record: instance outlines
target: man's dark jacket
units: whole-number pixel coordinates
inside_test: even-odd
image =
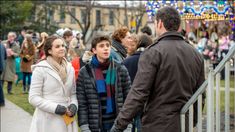
[[[193,94],[205,80],[204,75],[204,65],[202,56],[190,45],[186,42],[180,34],[176,32],[167,32],[160,36],[156,42],[156,43],[148,47],[142,54],[140,58],[138,66],[138,70],[131,89],[127,97],[123,107],[119,114],[117,118],[116,127],[120,129],[124,129],[129,122],[131,122],[134,117],[141,109],[144,105],[142,120],[142,132],[180,132],[180,111],[184,104],[190,99]]]

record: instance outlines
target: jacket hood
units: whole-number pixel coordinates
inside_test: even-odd
[[[32,72],[34,71],[36,67],[44,67],[48,68],[53,69],[49,64],[49,63],[45,61],[47,60],[42,60],[44,61],[40,61],[40,62],[36,64],[31,66]],[[70,67],[71,63],[67,62],[67,69]]]
[[[89,51],[85,51],[85,52],[82,57],[82,61],[85,62],[89,62],[91,59],[93,55],[93,53]]]

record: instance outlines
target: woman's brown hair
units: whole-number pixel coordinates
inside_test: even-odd
[[[25,43],[29,44],[28,45],[28,49],[30,55],[34,55],[35,53],[35,48],[33,43],[32,36],[28,34],[26,34],[25,37],[26,41],[23,42],[22,47],[23,50],[22,51],[21,49],[21,54],[25,48],[26,50],[27,46],[26,48]]]
[[[46,57],[50,56],[49,51],[51,48],[52,50],[52,44],[56,39],[60,39],[64,42],[63,38],[60,37],[55,35],[51,35],[53,36],[48,37],[45,42],[44,49]]]

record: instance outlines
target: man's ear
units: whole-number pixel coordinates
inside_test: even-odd
[[[162,28],[164,26],[162,21],[159,19],[158,23],[160,28]]]
[[[96,53],[96,49],[94,48],[92,48],[92,51],[95,55]]]

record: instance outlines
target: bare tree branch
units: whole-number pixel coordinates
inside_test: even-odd
[[[122,26],[125,24],[122,24],[120,20],[115,14],[114,12],[113,14],[115,19],[117,20],[118,24],[120,24]]]
[[[72,14],[72,13],[68,6],[67,7],[65,11],[65,13],[66,13],[72,17],[77,23],[83,32],[84,29],[79,19],[75,18],[77,17],[73,15],[75,14]]]
[[[69,1],[63,1],[62,5],[63,4],[67,5],[66,6],[66,8],[65,13],[69,15],[72,19],[74,19],[80,28],[83,35],[84,44],[86,44],[87,40],[86,41],[88,30],[90,29],[91,23],[91,13],[93,6],[94,8],[95,1],[93,0],[86,0],[88,1],[83,1],[85,8],[85,14],[83,14],[85,18],[85,20],[83,24],[82,21],[77,18],[76,17],[72,12],[68,5],[69,5]]]

